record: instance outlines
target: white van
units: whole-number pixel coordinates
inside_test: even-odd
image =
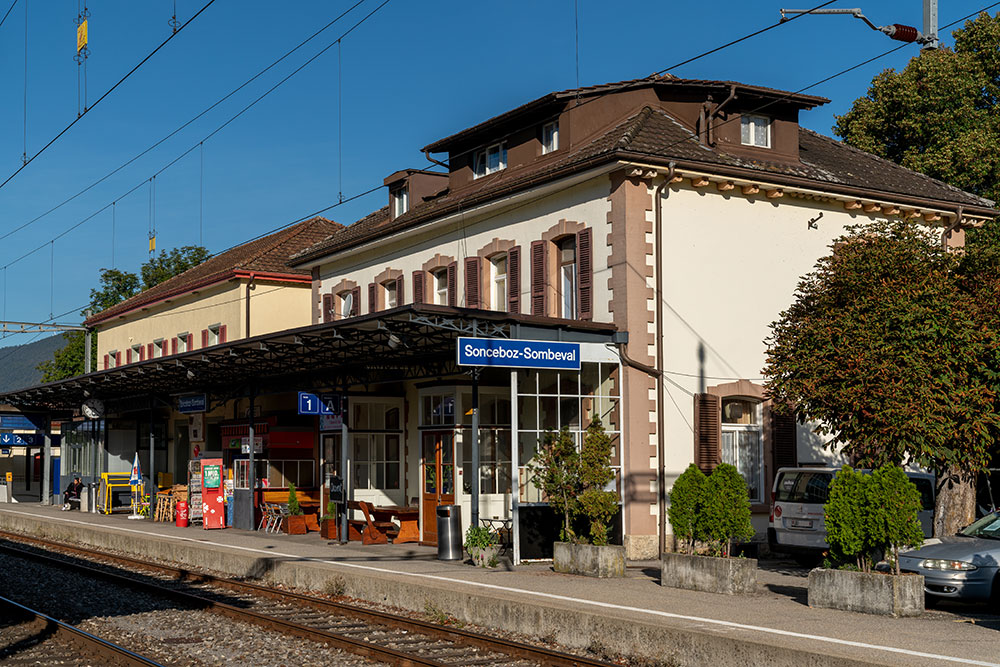
[[[772,490],[768,537],[771,552],[790,554],[803,564],[814,564],[827,548],[824,507],[828,497],[829,484],[840,469],[829,467],[798,467],[794,468],[780,468],[777,472]],[[935,476],[927,473],[906,472],[920,493],[922,508],[919,517],[925,537],[931,537],[935,502]]]

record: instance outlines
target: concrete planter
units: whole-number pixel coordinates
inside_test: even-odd
[[[469,550],[470,556],[475,566],[486,568],[491,567],[490,563],[496,560],[499,550],[499,545],[493,545],[488,547],[474,547]]]
[[[553,546],[553,564],[556,572],[604,578],[619,577],[625,577],[625,548],[621,546],[599,546],[561,542],[555,542]]]
[[[893,575],[817,568],[810,572],[808,580],[808,603],[810,607],[818,607],[892,616],[918,616],[924,613],[924,578],[920,575]]]
[[[757,560],[745,558],[724,558],[674,553],[663,553],[661,560],[661,586],[665,586],[716,593],[748,595],[756,593],[757,581]]]

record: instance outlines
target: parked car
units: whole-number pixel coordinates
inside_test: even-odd
[[[772,490],[768,535],[769,546],[772,552],[791,555],[801,564],[809,566],[814,565],[829,547],[826,538],[824,506],[828,498],[829,485],[840,468],[829,467],[798,467],[794,468],[780,468],[777,472]],[[928,473],[906,472],[920,493],[922,509],[919,516],[924,535],[929,538],[932,534],[935,499],[934,475]]]
[[[993,599],[1000,607],[1000,522],[1000,512],[994,512],[981,518],[953,536],[941,538],[939,542],[900,555],[900,569],[904,572],[922,574],[925,579],[925,599],[929,607],[941,599],[984,600]]]

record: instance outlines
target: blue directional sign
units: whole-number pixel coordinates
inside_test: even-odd
[[[207,412],[207,398],[206,394],[193,394],[178,397],[178,412],[185,414]]]
[[[322,403],[316,394],[305,392],[298,392],[298,414],[303,415],[317,415],[321,414]]]
[[[34,446],[38,444],[40,439],[38,435],[34,434],[24,434],[0,433],[0,445],[7,446]]]
[[[574,370],[580,370],[580,344],[564,342],[460,337],[457,341],[457,364],[467,366],[480,366]]]

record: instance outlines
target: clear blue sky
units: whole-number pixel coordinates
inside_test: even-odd
[[[574,0],[512,0],[488,3],[463,0],[391,1],[342,41],[342,99],[338,101],[338,50],[335,46],[203,145],[204,175],[201,179],[201,150],[196,150],[156,178],[155,224],[159,249],[202,242],[216,252],[336,202],[375,186],[398,168],[427,166],[419,147],[550,91],[575,87]],[[353,2],[218,0],[50,148],[0,190],[0,236],[49,209],[165,136],[351,6]],[[6,319],[36,321],[85,305],[101,267],[116,267],[135,271],[146,258],[151,209],[148,184],[117,203],[113,235],[111,208],[24,260],[9,264],[139,185],[373,10],[382,0],[368,0],[297,53],[184,131],[92,190],[25,229],[0,240],[0,267],[6,266]],[[582,86],[644,76],[775,22],[787,2],[631,3],[579,0],[579,80]],[[0,182],[20,166],[24,139],[25,8],[27,4],[27,152],[30,157],[77,116],[78,66],[74,61],[76,0],[19,0],[0,30]],[[848,16],[808,16],[672,71],[680,77],[733,80],[795,91],[899,45]],[[88,97],[93,102],[168,35],[173,1],[90,0]],[[920,48],[913,45],[806,92],[831,98],[832,103],[802,115],[803,125],[825,134],[881,69],[902,67]],[[861,4],[874,23],[921,24],[921,0],[896,0]],[[385,203],[384,191],[325,213],[346,225]],[[992,4],[986,0],[941,2],[941,25]],[[177,0],[178,20],[189,19],[208,0]],[[0,345],[28,342],[26,335],[0,339]],[[338,139],[338,102],[342,103],[342,143]],[[831,4],[831,8],[858,6],[858,0]],[[951,45],[950,29],[941,33],[945,45]],[[0,18],[12,1],[0,0]],[[203,231],[199,231],[199,202],[203,207]],[[78,321],[75,311],[61,321]],[[793,7],[820,4],[808,0]]]

